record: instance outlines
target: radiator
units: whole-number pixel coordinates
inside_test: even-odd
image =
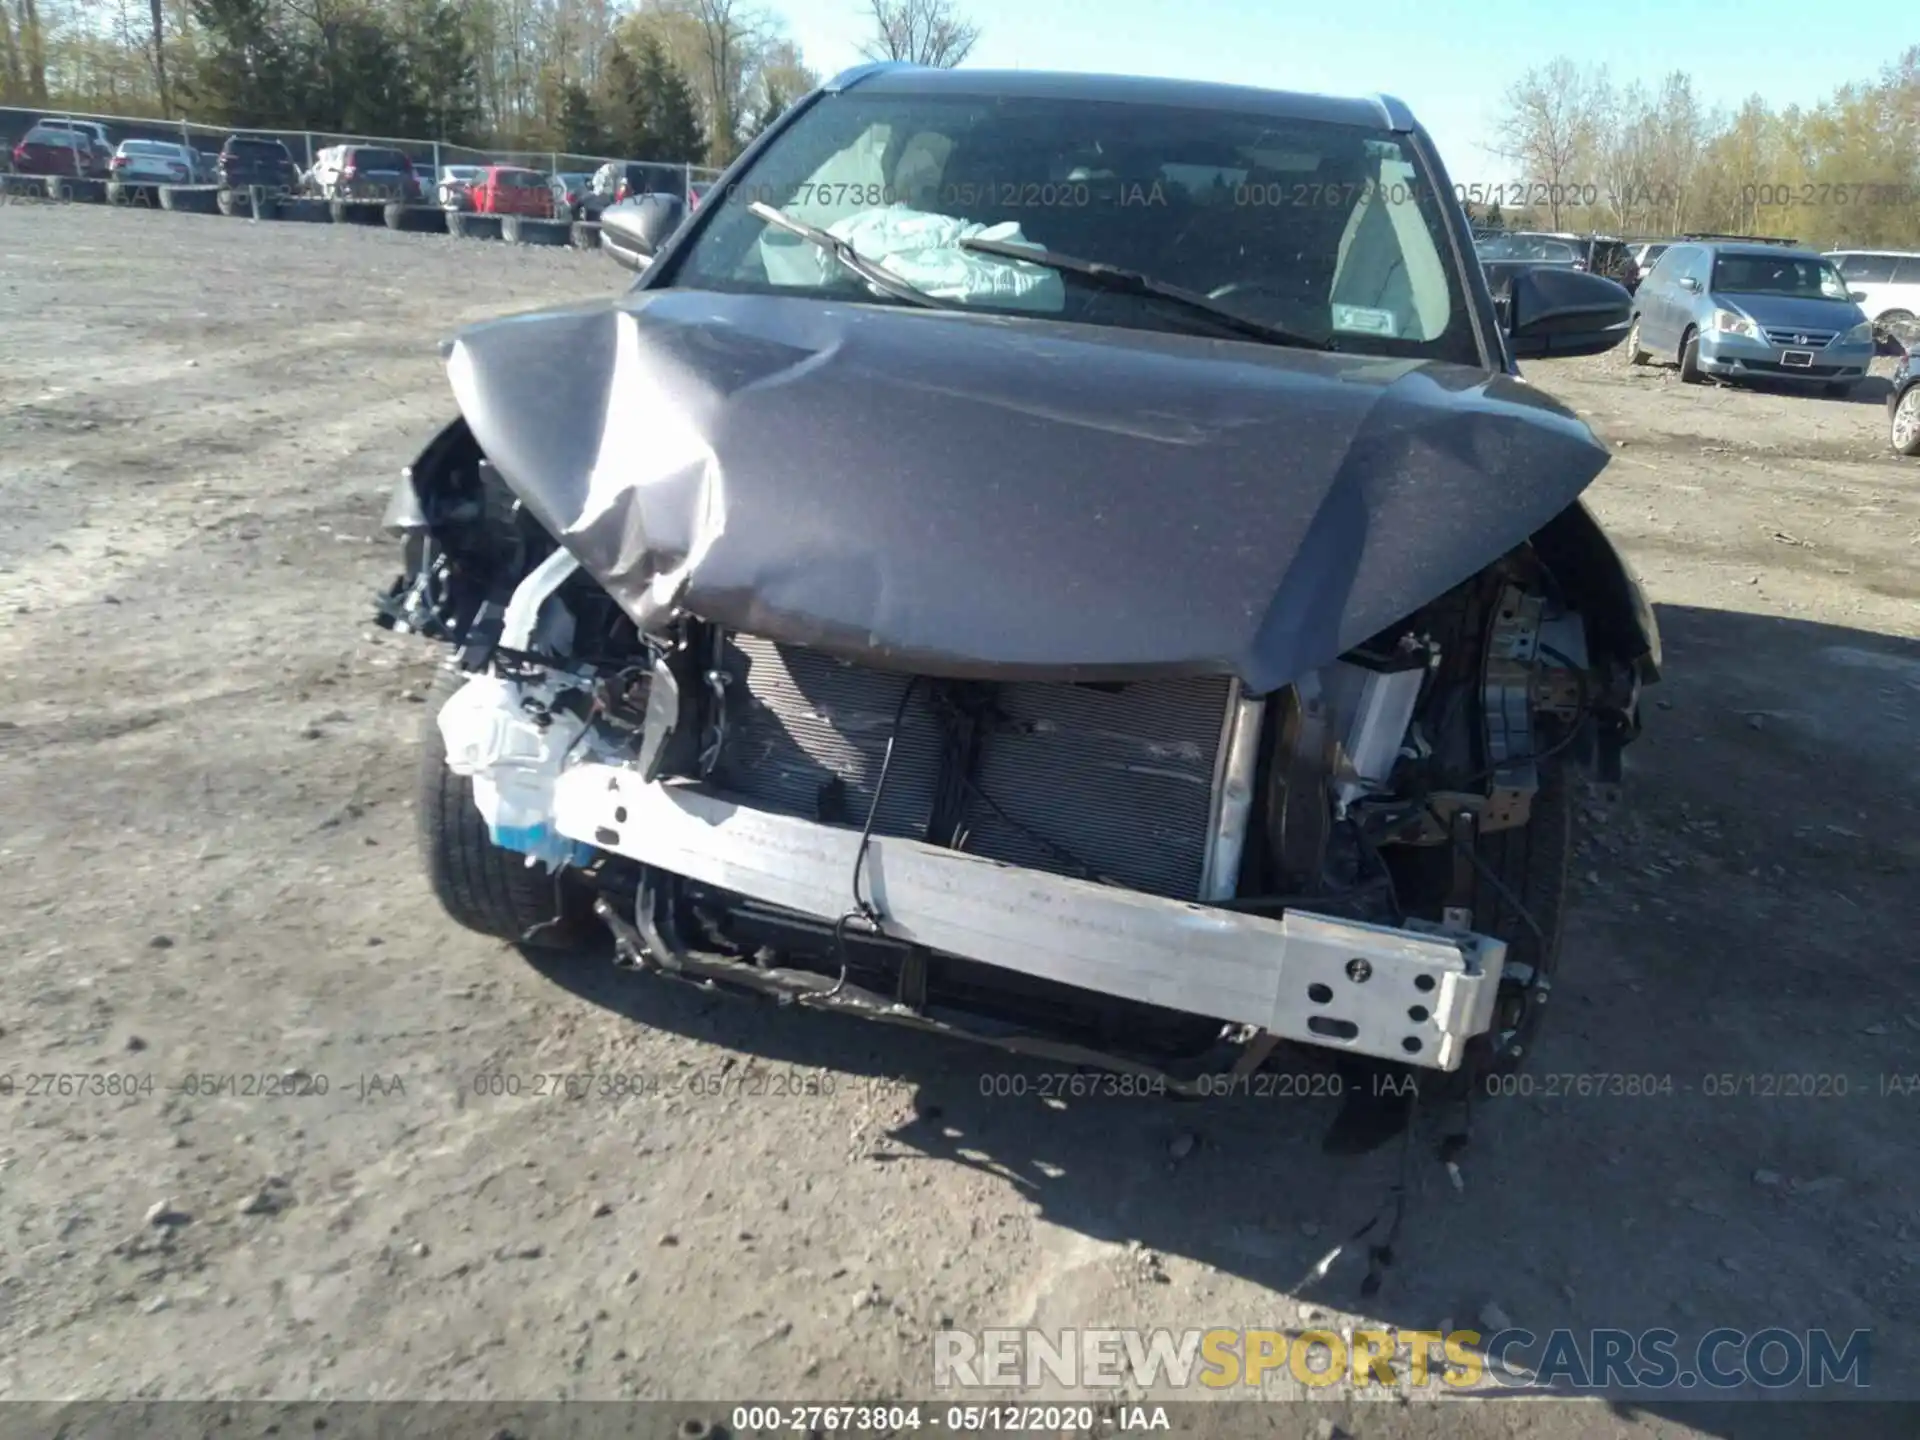
[[[1172,898],[1197,899],[1206,855],[1218,758],[1232,687],[1226,678],[1198,678],[1097,686],[1023,682],[970,688],[991,715],[971,754],[968,789],[956,789],[964,749],[943,718],[942,681],[918,681],[905,709],[875,827],[877,833],[957,844],[970,853],[1053,873],[1081,875]],[[730,640],[729,734],[711,782],[757,808],[855,827],[864,823],[908,678],[866,669],[805,649],[738,635]],[[933,834],[943,788],[959,799],[958,834]]]

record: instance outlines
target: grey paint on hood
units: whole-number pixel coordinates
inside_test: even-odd
[[[825,649],[871,664],[961,677],[1111,680],[1155,674],[1235,673],[1256,693],[1279,687],[1392,624],[1511,549],[1572,503],[1608,460],[1607,452],[1570,412],[1515,378],[1457,366],[1307,351],[1168,333],[779,297],[661,289],[603,304],[492,321],[464,332],[450,351],[450,377],[469,429],[508,485],[644,629],[679,609],[738,630]]]

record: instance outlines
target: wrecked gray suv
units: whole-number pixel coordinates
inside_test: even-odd
[[[793,108],[689,215],[664,194],[633,205],[615,248],[644,272],[623,298],[475,325],[447,350],[458,415],[407,470],[388,517],[406,545],[406,572],[379,604],[383,622],[452,647],[425,738],[421,830],[431,883],[454,920],[505,939],[557,946],[609,931],[623,964],[974,1039],[1193,1091],[1299,1045],[1373,1072],[1481,1077],[1523,1055],[1553,979],[1572,836],[1571,774],[1615,776],[1660,649],[1643,594],[1579,497],[1609,457],[1582,422],[1517,376],[1515,356],[1605,351],[1625,332],[1627,292],[1572,269],[1516,272],[1500,324],[1463,213],[1427,138],[1401,104],[1133,79],[877,66],[848,72]]]

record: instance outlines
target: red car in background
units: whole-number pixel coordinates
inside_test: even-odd
[[[548,177],[540,172],[520,167],[490,166],[471,184],[472,209],[477,214],[516,215],[547,219],[553,217],[553,195]]]
[[[81,177],[95,168],[92,155],[93,137],[86,132],[67,125],[43,122],[32,127],[12,151],[13,168],[20,174],[54,176]]]

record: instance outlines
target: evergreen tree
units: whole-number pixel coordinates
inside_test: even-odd
[[[705,140],[692,87],[653,34],[643,31],[631,50],[615,40],[605,63],[606,98],[601,119],[613,150],[629,159],[671,162],[697,162],[704,151]]]
[[[413,90],[413,108],[420,117],[419,125],[428,138],[465,144],[477,138],[481,111],[479,66],[459,7],[444,0],[410,0],[407,14],[411,25],[407,59]]]
[[[690,163],[700,160],[707,146],[693,88],[655,36],[646,33],[642,38],[638,63],[642,86],[650,98],[648,132],[654,146],[654,151],[639,158]]]
[[[562,95],[560,127],[562,145],[568,153],[580,155],[600,155],[609,153],[612,147],[586,90],[576,82],[567,82]]]
[[[610,151],[627,157],[641,157],[650,154],[653,147],[650,98],[644,86],[640,68],[631,52],[616,39],[610,47],[603,69],[605,94],[601,109],[601,129],[607,135]]]
[[[295,48],[280,27],[271,0],[192,0],[193,17],[204,38],[204,47],[186,87],[188,112],[233,126],[303,125],[307,122],[302,110],[306,96]]]

